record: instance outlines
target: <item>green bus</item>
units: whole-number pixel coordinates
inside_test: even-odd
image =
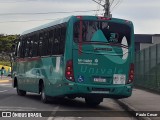
[[[26,92],[30,92],[39,93],[41,96],[41,101],[45,103],[47,102],[49,97],[66,97],[74,99],[74,98],[79,97],[85,98],[85,102],[89,105],[99,105],[103,100],[103,98],[125,98],[131,96],[134,77],[134,34],[133,25],[131,21],[120,19],[114,18],[110,18],[94,16],[71,16],[66,18],[58,20],[24,32],[20,37],[17,44],[15,51],[15,59],[13,65],[12,77],[13,79],[13,87],[17,88],[17,94],[22,96],[26,95]]]

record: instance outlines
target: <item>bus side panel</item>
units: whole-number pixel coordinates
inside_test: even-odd
[[[42,75],[43,73],[44,79],[45,89],[46,95],[53,96],[54,96],[58,95],[63,94],[63,89],[60,89],[63,84],[64,84],[63,81],[63,72],[64,64],[63,66],[64,57],[62,56],[53,56],[55,57],[47,58],[42,58],[42,62],[43,68]]]
[[[50,84],[51,83],[46,83],[46,85],[45,85],[47,89],[46,94],[52,96],[59,96],[67,94],[71,94],[73,91],[74,90],[70,90],[70,88],[68,84],[70,83],[67,79],[66,81],[65,74],[65,68],[67,61],[73,59],[72,52],[73,52],[72,50],[72,46],[73,42],[72,44],[73,35],[72,37],[73,31],[73,19],[70,19],[68,23],[67,24],[66,36],[65,40],[66,39],[64,51],[64,55],[60,56],[58,56],[52,59],[53,65],[54,65],[53,70],[53,72],[51,76],[51,79],[48,80],[52,83]]]
[[[26,90],[25,83],[25,78],[24,80],[25,73],[24,69],[25,71],[24,67],[25,69],[24,65],[25,67],[25,63],[23,62],[18,62],[16,68],[17,72],[16,70],[17,78],[17,82],[18,88],[22,90]]]

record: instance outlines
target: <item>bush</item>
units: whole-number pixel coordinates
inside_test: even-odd
[[[0,61],[0,65],[8,66],[12,66],[11,65],[10,61]]]

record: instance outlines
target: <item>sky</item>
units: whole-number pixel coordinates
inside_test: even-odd
[[[97,14],[102,16],[104,12],[102,7],[98,6],[99,5],[92,0],[0,0],[0,34],[20,34],[24,31],[38,26],[55,20],[59,18],[68,17],[66,16],[75,15],[95,15]],[[128,20],[132,21],[134,25],[134,29],[136,34],[160,34],[160,0],[110,0],[111,4],[111,12],[113,17],[115,18],[119,18]],[[98,12],[92,10],[97,10],[100,9],[100,11]],[[98,1],[100,0],[95,0]],[[113,3],[111,2],[114,1]],[[104,3],[103,1],[102,4]],[[68,13],[63,13],[66,12]]]

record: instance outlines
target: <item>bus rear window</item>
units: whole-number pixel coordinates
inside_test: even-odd
[[[112,44],[123,44],[123,43],[128,46],[130,45],[131,35],[131,29],[128,25],[124,24],[117,23],[113,22],[103,21],[79,21],[74,23],[74,40],[76,43],[81,42],[104,42]]]

